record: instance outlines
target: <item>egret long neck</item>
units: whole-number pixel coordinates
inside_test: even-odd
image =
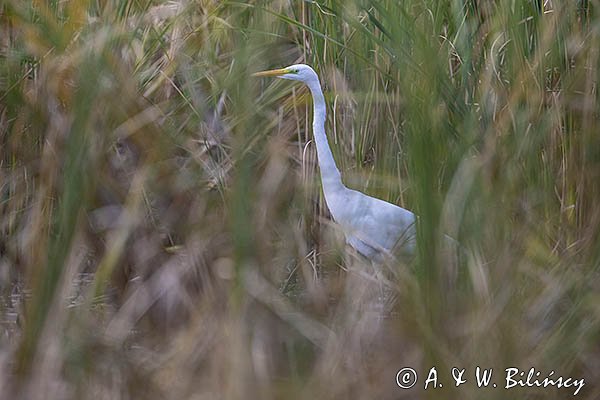
[[[335,163],[325,132],[326,110],[325,100],[318,79],[307,83],[313,98],[313,133],[317,149],[318,161],[320,169],[323,189],[327,200],[329,194],[343,187],[341,179],[341,175]]]

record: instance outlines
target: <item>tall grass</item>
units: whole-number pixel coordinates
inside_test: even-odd
[[[305,398],[560,399],[572,396],[574,388],[504,387],[504,368],[515,367],[585,380],[579,399],[600,398],[600,242],[600,152],[598,95],[600,26],[596,2],[436,0],[382,1],[150,1],[112,0],[47,2],[7,0],[0,4],[0,282],[1,293],[0,388],[1,398],[195,398]],[[311,132],[310,99],[306,88],[283,81],[251,78],[251,72],[302,62],[309,64],[320,74],[329,108],[328,136],[346,185],[412,210],[418,215],[418,250],[414,261],[372,265],[346,247],[323,202]],[[410,366],[419,373],[418,385],[407,391],[396,386],[396,372]],[[474,378],[475,367],[493,368],[497,388],[478,388]],[[451,368],[465,368],[468,382],[455,388]],[[423,389],[433,365],[443,387]],[[457,239],[460,249],[446,249],[443,233]]]

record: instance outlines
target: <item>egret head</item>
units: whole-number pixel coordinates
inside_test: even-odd
[[[318,77],[314,70],[310,66],[303,64],[296,64],[285,68],[274,70],[265,71],[254,73],[253,76],[258,77],[268,76],[272,76],[284,79],[300,81],[306,83],[313,81],[318,81]]]

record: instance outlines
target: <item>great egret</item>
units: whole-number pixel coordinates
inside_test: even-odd
[[[270,76],[302,82],[308,86],[313,98],[313,132],[316,144],[322,184],[326,203],[333,218],[341,227],[348,243],[362,255],[374,261],[381,261],[393,253],[410,256],[414,255],[415,239],[415,214],[398,206],[345,187],[329,146],[325,131],[326,105],[318,76],[310,66],[303,64],[298,64],[281,69],[253,73],[254,77],[265,77]]]

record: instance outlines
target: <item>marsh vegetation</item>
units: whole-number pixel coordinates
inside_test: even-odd
[[[598,1],[508,0],[307,1],[115,0],[39,1],[3,0],[0,11],[0,397],[30,399],[310,399],[506,399],[561,399],[573,396],[572,388],[502,387],[501,372],[512,367],[586,380],[577,398],[600,399],[600,154],[599,111],[600,21]],[[311,65],[320,75],[328,105],[327,132],[345,185],[411,210],[419,216],[415,259],[372,265],[346,247],[324,204],[310,129],[311,103],[305,88],[282,81],[251,78],[253,72],[302,62]],[[498,388],[478,388],[472,375],[477,366],[496,370]],[[418,385],[407,391],[397,387],[396,372],[410,366],[419,373]],[[422,390],[430,367],[436,366],[443,388]],[[470,382],[455,388],[451,368],[465,368]],[[444,248],[443,234],[457,239],[460,250]]]

